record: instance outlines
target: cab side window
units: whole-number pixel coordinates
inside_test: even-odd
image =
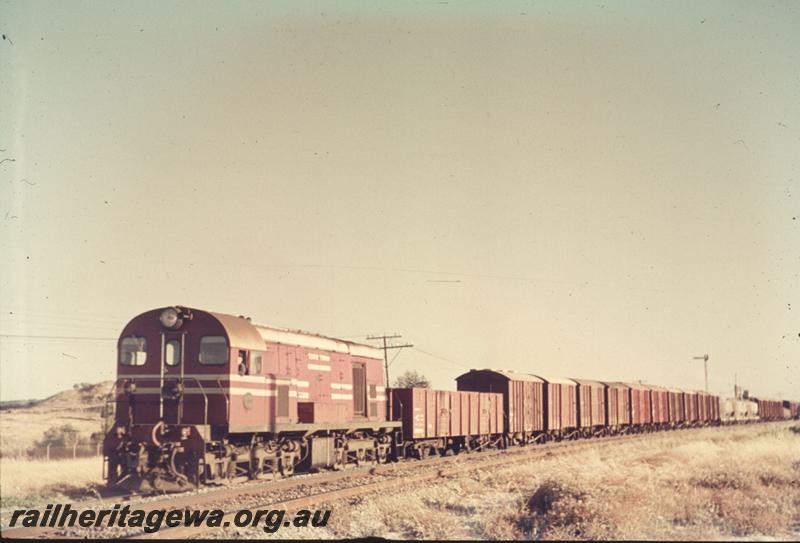
[[[241,350],[238,351],[237,366],[239,375],[243,376],[248,374],[247,351]]]
[[[134,366],[141,366],[145,364],[147,356],[147,351],[146,338],[142,337],[130,336],[122,339],[119,346],[119,363],[123,365]]]
[[[258,352],[251,352],[249,370],[248,375],[261,375],[262,369],[262,353]]]
[[[205,336],[200,338],[200,346],[199,363],[206,365],[225,365],[228,361],[228,347],[226,338],[223,336]]]

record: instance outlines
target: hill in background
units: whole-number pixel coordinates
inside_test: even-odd
[[[103,430],[102,410],[113,385],[113,381],[104,381],[96,384],[85,383],[75,384],[72,389],[65,390],[42,400],[13,401],[0,403],[0,453],[4,456],[13,456],[22,455],[42,439],[48,429],[69,424],[78,431],[80,436],[88,439],[92,434]]]

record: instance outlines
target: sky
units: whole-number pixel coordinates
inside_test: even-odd
[[[250,317],[258,322],[363,341],[368,334],[397,333],[415,347],[392,351],[391,377],[410,369],[424,373],[436,388],[455,389],[454,378],[470,368],[504,368],[536,374],[651,383],[693,389],[704,387],[701,355],[709,353],[709,389],[731,396],[734,380],[757,396],[800,399],[800,32],[800,2],[599,2],[135,2],[0,1],[0,400],[43,397],[78,383],[114,379],[116,338],[128,320],[147,310],[174,304]]]

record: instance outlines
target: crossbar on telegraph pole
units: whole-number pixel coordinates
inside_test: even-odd
[[[406,347],[413,347],[413,344],[391,345],[387,343],[387,339],[394,339],[403,337],[399,334],[395,334],[393,335],[373,335],[367,336],[366,340],[382,340],[382,348],[384,352],[385,369],[386,379],[386,386],[390,387],[388,367],[389,367],[388,354],[388,349],[400,349]]]

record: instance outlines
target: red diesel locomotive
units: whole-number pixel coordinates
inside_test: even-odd
[[[253,477],[272,473],[291,474],[296,466],[341,468],[347,462],[387,461],[392,445],[391,440],[402,423],[389,420],[381,351],[373,347],[294,330],[257,325],[245,318],[176,306],[148,311],[128,322],[118,342],[118,376],[113,393],[117,414],[104,442],[108,483],[143,489],[152,486],[162,490],[242,475]]]

